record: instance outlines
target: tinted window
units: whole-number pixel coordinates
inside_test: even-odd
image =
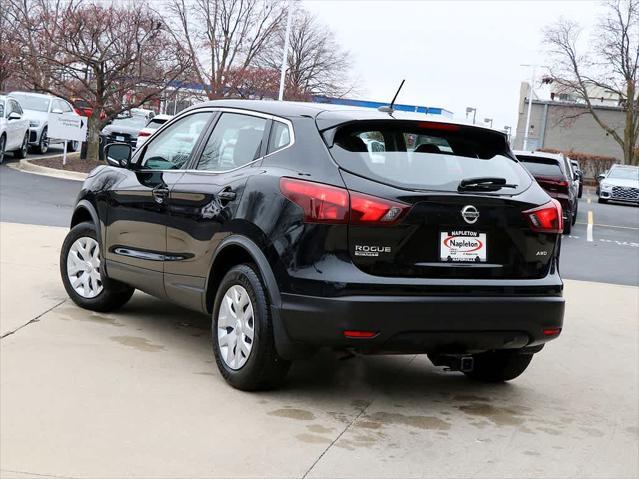
[[[548,176],[550,177],[565,176],[559,164],[556,160],[537,157],[533,157],[519,156],[518,158],[524,167],[534,176]]]
[[[17,101],[13,100],[10,101],[11,106],[11,110],[20,114],[21,116],[23,113],[23,111],[20,105]]]
[[[111,124],[115,126],[122,126],[134,129],[140,129],[144,128],[147,120],[143,117],[139,116],[125,116],[121,117],[118,117],[113,120]]]
[[[188,161],[198,139],[205,127],[212,114],[211,112],[202,112],[189,115],[177,121],[147,143],[142,159],[142,163],[145,168],[152,169],[179,169]]]
[[[253,161],[259,157],[267,119],[242,114],[228,113],[223,113],[210,136],[205,146],[200,160],[197,166],[198,170],[221,171],[237,168]]]
[[[2,118],[4,117],[4,113],[5,109],[4,102],[3,100],[0,100],[0,118]]]
[[[145,129],[146,128],[154,130],[157,129],[164,124],[168,120],[164,119],[153,119],[146,125]]]
[[[441,123],[397,120],[393,121],[362,121],[337,128],[330,151],[339,165],[346,170],[377,181],[405,188],[424,190],[456,191],[462,179],[482,177],[503,177],[508,185],[517,185],[517,189],[508,188],[509,194],[529,187],[531,179],[512,157],[504,135],[489,130]]]
[[[291,139],[288,125],[282,122],[277,121],[273,121],[270,135],[268,149],[268,154],[283,148],[290,144]]]

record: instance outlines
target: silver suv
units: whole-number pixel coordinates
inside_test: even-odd
[[[598,176],[599,183],[598,192],[598,203],[605,203],[610,200],[617,201],[630,202],[639,204],[639,167],[626,165],[615,165],[606,173]]]

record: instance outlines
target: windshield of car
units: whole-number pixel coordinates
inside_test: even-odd
[[[517,156],[522,165],[534,176],[544,176],[551,177],[564,176],[563,172],[558,161],[550,158],[546,158],[525,156]]]
[[[48,112],[49,109],[50,99],[45,97],[31,95],[21,94],[11,94],[11,96],[19,101],[21,105],[24,110],[28,110],[44,112]]]
[[[504,179],[509,186],[505,193],[511,194],[522,191],[528,187],[532,180],[522,167],[513,158],[504,136],[490,130],[429,121],[378,120],[350,123],[336,129],[331,153],[340,167],[355,174],[380,182],[408,189],[446,191],[457,191],[462,179],[487,177]]]
[[[608,178],[613,179],[638,180],[639,180],[639,168],[612,168],[609,173]]]
[[[141,116],[132,116],[130,117],[117,117],[112,121],[112,125],[117,126],[122,126],[135,129],[135,128],[140,129],[144,128],[147,121],[145,117]]]

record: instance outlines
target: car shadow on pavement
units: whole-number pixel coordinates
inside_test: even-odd
[[[446,372],[432,365],[425,355],[362,355],[340,350],[322,349],[310,358],[294,361],[286,381],[278,390],[264,393],[270,395],[286,395],[293,394],[298,398],[308,395],[313,397],[329,395],[339,398],[347,391],[369,395],[375,391],[383,393],[386,389],[396,394],[422,395],[437,397],[474,392],[478,397],[497,392],[502,396],[517,387],[510,384],[485,384],[470,380],[456,372]],[[210,342],[211,318],[205,315],[194,312],[144,294],[137,294],[121,311],[111,314],[120,324],[128,323],[153,336],[153,341],[167,343],[166,349],[188,348],[207,361],[217,381],[224,382],[216,368]],[[173,341],[177,335],[182,341]]]

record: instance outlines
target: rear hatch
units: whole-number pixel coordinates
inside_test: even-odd
[[[555,159],[536,156],[531,156],[519,155],[518,158],[521,163],[534,177],[539,184],[553,197],[559,197],[562,195],[568,195],[569,191],[569,182],[563,170],[561,162]]]
[[[539,232],[531,224],[530,213],[524,213],[550,201],[512,155],[504,135],[488,129],[428,121],[372,120],[348,123],[323,132],[331,154],[340,167],[346,187],[351,193],[351,219],[348,236],[350,256],[355,265],[369,274],[390,277],[457,278],[540,278],[547,274],[555,253],[557,231]],[[397,211],[376,221],[354,221],[353,198],[362,193],[372,196],[368,208],[373,219],[377,201],[386,202]],[[360,210],[367,211],[366,203],[359,200]],[[551,203],[552,211],[557,211],[555,204]]]

